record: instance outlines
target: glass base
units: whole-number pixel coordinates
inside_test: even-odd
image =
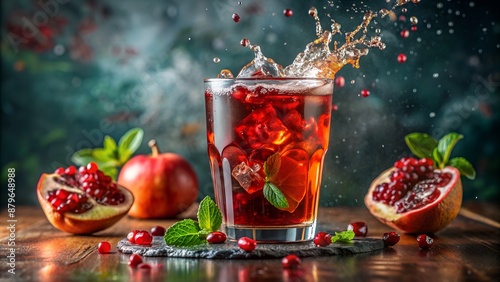
[[[309,241],[314,239],[315,233],[315,223],[310,225],[300,225],[284,227],[252,227],[230,226],[223,225],[222,228],[230,240],[236,240],[242,237],[248,237],[255,240],[260,243],[289,243]]]

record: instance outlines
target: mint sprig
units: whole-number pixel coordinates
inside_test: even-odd
[[[436,168],[442,169],[446,166],[451,166],[455,167],[459,170],[460,174],[470,179],[475,179],[476,172],[470,162],[462,157],[456,157],[450,159],[452,151],[455,146],[464,136],[454,132],[449,133],[442,137],[439,141],[425,133],[415,132],[416,133],[411,133],[405,136],[405,141],[412,153],[419,158],[429,158],[433,160]]]
[[[285,196],[282,192],[279,187],[271,182],[271,178],[272,178],[278,173],[281,166],[281,157],[279,153],[275,153],[266,159],[263,165],[264,172],[265,176],[265,183],[263,189],[263,194],[266,199],[275,207],[279,209],[285,209],[289,207],[289,204]]]
[[[143,139],[144,131],[140,128],[133,128],[125,133],[119,140],[118,143],[110,136],[106,135],[103,140],[103,147],[91,148],[86,148],[76,151],[71,158],[72,162],[80,166],[84,166],[91,162],[97,162],[99,169],[116,180],[118,173],[118,168],[122,167],[132,156],[140,146]]]
[[[346,230],[348,231],[335,232],[335,236],[334,234],[331,238],[332,243],[350,243],[353,238],[354,240],[355,234],[353,230]]]
[[[193,246],[206,243],[206,236],[211,232],[218,231],[222,223],[222,215],[215,202],[208,196],[207,196],[200,202],[197,214],[198,222],[191,219],[185,219],[175,223],[168,228],[164,236],[164,239],[167,245],[176,246]]]

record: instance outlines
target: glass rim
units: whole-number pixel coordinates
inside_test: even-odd
[[[333,83],[334,79],[330,78],[323,78],[301,77],[268,77],[246,78],[238,78],[234,77],[236,78],[204,78],[204,82],[230,81],[236,81],[234,82],[243,81],[326,81],[330,83]]]

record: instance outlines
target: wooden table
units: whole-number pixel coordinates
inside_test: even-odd
[[[363,254],[307,258],[302,258],[302,269],[297,271],[283,270],[280,259],[260,260],[226,260],[186,259],[159,257],[148,257],[143,260],[153,265],[153,269],[148,272],[129,268],[127,264],[128,256],[115,250],[110,254],[97,254],[97,246],[100,241],[109,241],[114,247],[131,229],[148,229],[157,224],[167,227],[176,220],[139,220],[126,217],[112,227],[92,236],[77,236],[63,233],[53,228],[43,214],[40,207],[17,207],[16,214],[15,231],[8,228],[9,224],[6,209],[1,212],[0,244],[1,248],[0,280],[5,281],[200,281],[382,281],[500,281],[500,230],[498,222],[500,215],[499,206],[475,202],[468,205],[451,225],[434,235],[434,246],[428,250],[420,250],[417,244],[415,235],[402,234],[400,242],[393,247],[378,251]],[[392,230],[374,219],[363,206],[359,208],[321,208],[319,218],[320,224],[329,226],[333,229],[344,230],[350,221],[365,221],[369,227],[369,237],[381,238],[383,233]],[[12,246],[15,249],[15,274],[9,273],[9,256]],[[487,218],[470,212],[471,208],[489,217]],[[15,247],[9,244],[11,237],[15,239]],[[188,215],[198,208],[193,206]]]

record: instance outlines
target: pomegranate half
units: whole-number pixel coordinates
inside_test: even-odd
[[[371,185],[369,190],[364,199],[365,204],[371,213],[374,216],[383,223],[397,230],[408,233],[434,233],[446,227],[458,214],[462,200],[462,185],[460,177],[460,172],[454,167],[449,166],[442,169],[435,169],[427,179],[420,180],[409,188],[395,201],[377,199],[376,195],[383,185],[388,185],[395,176],[398,168],[394,167],[385,171],[374,180]],[[414,199],[418,198],[418,204],[414,205],[405,203],[405,199]],[[440,181],[435,179],[445,175],[447,181]],[[434,185],[432,194],[427,188],[432,185]]]
[[[70,167],[65,170],[60,169],[52,174],[42,174],[37,185],[37,194],[38,200],[47,218],[53,226],[62,231],[74,234],[91,234],[109,227],[125,216],[133,204],[134,198],[131,192],[125,188],[111,181],[111,178],[95,168],[95,165],[89,165],[91,172],[87,171],[87,168],[81,167],[77,172],[74,167]]]

